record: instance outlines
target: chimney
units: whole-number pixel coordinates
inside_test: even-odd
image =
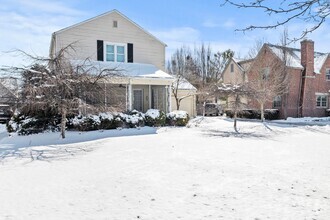
[[[314,41],[305,39],[307,40],[305,40],[301,41],[301,63],[302,65],[305,69],[305,76],[314,76]]]

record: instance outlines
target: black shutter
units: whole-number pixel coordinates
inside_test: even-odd
[[[129,63],[133,63],[133,44],[132,43],[128,43],[127,46],[127,55],[128,53],[127,58],[127,62]]]
[[[101,40],[97,40],[97,60],[100,61],[104,61],[104,50],[103,41]]]

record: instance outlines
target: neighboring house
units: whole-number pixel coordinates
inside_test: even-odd
[[[239,61],[239,60],[234,58],[230,58],[225,67],[222,75],[222,79],[223,83],[236,85],[241,84],[245,82],[248,82],[248,78],[247,71],[250,67],[252,62],[253,62],[253,59],[243,60]],[[228,97],[226,103],[227,104],[234,101],[232,97]],[[248,100],[245,98],[241,99],[242,103],[248,103]],[[221,104],[224,105],[224,103]],[[224,106],[227,107],[229,106]]]
[[[73,44],[74,50],[67,58],[74,62],[82,62],[87,59],[91,60],[89,63],[101,68],[115,68],[123,75],[119,77],[111,77],[104,86],[106,94],[103,100],[105,106],[111,106],[118,110],[136,110],[144,112],[148,109],[154,108],[169,112],[174,108],[171,96],[172,90],[171,88],[174,78],[165,72],[165,50],[166,44],[155,37],[138,25],[116,10],[111,11],[63,29],[53,33],[50,48],[50,56],[54,57],[57,52],[68,45]],[[188,107],[181,109],[191,113],[195,111],[190,107],[195,105],[192,102]]]
[[[0,123],[5,122],[9,119],[11,115],[15,110],[17,106],[18,94],[19,90],[18,89],[18,82],[17,78],[11,77],[0,77]]]
[[[0,77],[0,105],[3,106],[9,106],[13,108],[16,106],[18,97],[18,85],[17,78],[11,77]]]
[[[273,69],[269,69],[270,63],[278,62],[285,63],[287,68],[289,86],[285,104],[280,96],[273,96],[273,102],[266,103],[265,108],[272,109],[280,109],[280,118],[293,117],[323,117],[328,115],[329,109],[330,75],[330,58],[328,53],[320,53],[314,51],[314,42],[310,40],[305,40],[301,42],[301,49],[285,47],[269,44],[264,44],[255,59],[247,66],[243,67],[242,62],[236,62],[233,60],[228,64],[223,75],[224,79],[224,83],[233,83],[242,82],[242,80],[250,81],[260,76],[260,69],[277,72]],[[255,109],[260,108],[254,99],[248,100],[248,107]]]

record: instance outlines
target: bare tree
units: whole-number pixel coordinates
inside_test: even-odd
[[[252,90],[251,89],[247,83],[243,82],[244,83],[233,85],[235,84],[220,84],[218,87],[216,92],[223,96],[227,96],[228,98],[228,107],[233,111],[234,115],[233,114],[234,120],[234,128],[235,132],[238,132],[237,125],[237,116],[239,111],[244,109],[245,107],[246,109],[247,102],[244,100],[254,95],[254,91]]]
[[[259,103],[261,115],[261,121],[265,120],[264,114],[265,106],[267,102],[272,102],[276,96],[282,97],[282,96],[288,93],[288,80],[287,65],[289,61],[287,50],[285,46],[278,46],[261,43],[264,41],[258,40],[255,45],[251,50],[250,48],[249,57],[255,57],[254,61],[250,70],[249,85],[251,89],[255,92],[254,99]],[[277,52],[275,56],[270,55],[274,53],[270,51],[269,47],[276,47]],[[287,39],[287,31],[285,31],[282,37]]]
[[[186,94],[181,94],[179,90],[189,84],[186,78],[191,74],[192,58],[191,52],[190,48],[183,46],[181,48],[177,49],[173,55],[172,56],[170,61],[168,61],[167,70],[168,73],[175,77],[175,79],[172,84],[172,93],[175,99],[176,103],[176,109],[179,110],[180,108],[181,101],[193,95],[195,95],[195,93],[190,91]]]
[[[275,20],[273,24],[259,25],[251,25],[242,29],[239,29],[239,31],[246,31],[258,29],[273,29],[282,26],[291,22],[295,20],[302,20],[306,22],[312,23],[312,26],[303,30],[300,37],[293,39],[298,40],[304,38],[307,34],[312,32],[319,28],[326,20],[330,13],[330,5],[328,0],[301,0],[297,1],[285,0],[280,1],[254,0],[250,1],[246,3],[239,2],[235,0],[222,0],[222,6],[229,4],[238,8],[253,9],[257,9],[262,11],[270,16],[278,15],[282,16],[277,20]]]
[[[46,109],[51,109],[61,115],[61,134],[62,138],[65,138],[66,119],[68,114],[73,112],[78,106],[84,91],[86,91],[89,98],[96,98],[104,92],[100,84],[102,80],[117,73],[115,69],[99,69],[92,65],[87,65],[90,59],[75,63],[67,59],[69,51],[74,51],[73,43],[61,49],[55,56],[50,58],[34,56],[20,50],[16,51],[32,60],[33,65],[25,67],[11,67],[6,69],[6,71],[12,71],[21,72],[24,81],[22,98],[23,106],[26,110],[31,112],[36,111],[42,111]]]

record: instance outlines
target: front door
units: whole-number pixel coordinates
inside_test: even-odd
[[[133,109],[134,109],[141,112],[143,111],[143,91],[141,90],[133,90]]]

